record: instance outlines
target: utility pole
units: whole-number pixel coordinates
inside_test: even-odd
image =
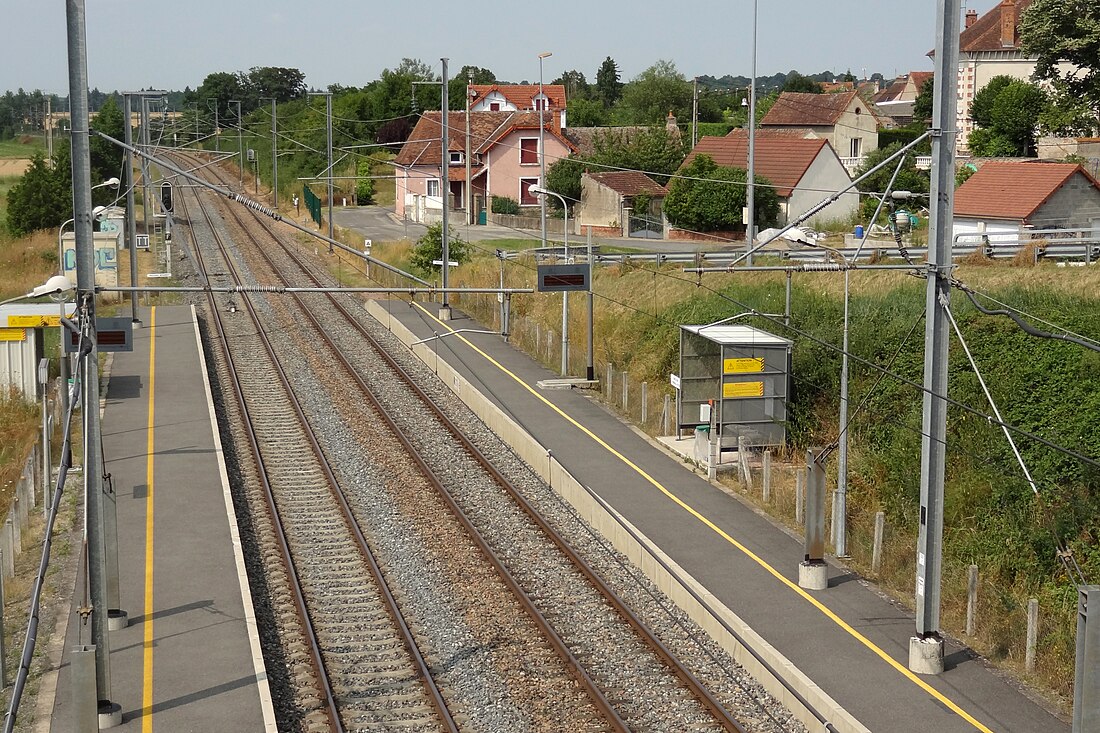
[[[698,78],[697,76],[693,78],[693,92],[692,115],[692,148],[696,147],[697,141],[698,107]]]
[[[236,104],[237,111],[238,143],[239,182],[239,191],[243,192],[243,178],[244,158],[245,154],[243,146],[243,123],[241,111],[241,102],[237,100],[229,100],[229,104]]]
[[[84,357],[84,371],[81,383],[83,395],[85,468],[84,473],[88,580],[91,599],[91,641],[94,648],[95,672],[95,691],[101,728],[121,724],[121,707],[111,701],[110,644],[108,631],[107,566],[104,536],[104,495],[102,481],[100,440],[98,351],[92,338],[90,352]],[[95,256],[92,222],[89,121],[85,10],[84,0],[66,0],[66,7],[74,218],[77,264],[77,305],[85,307],[86,329],[95,334]],[[78,647],[77,653],[83,655],[94,650]],[[82,681],[75,674],[74,683]]]
[[[148,98],[143,95],[141,99],[140,136],[142,147],[146,154],[141,161],[141,170],[143,193],[143,219],[144,233],[148,239],[150,252],[154,252],[150,224],[150,210],[151,206],[149,181],[150,169],[148,159],[150,144],[148,106]]]
[[[47,152],[48,157],[51,161],[53,157],[53,129],[52,100],[50,96],[46,96],[46,130]]]
[[[126,187],[126,226],[125,241],[129,252],[130,268],[130,282],[132,288],[137,286],[137,273],[136,238],[135,205],[133,190],[133,159],[130,147],[133,143],[132,136],[132,97],[130,93],[124,93],[124,141],[127,147],[124,153],[124,183]],[[133,325],[139,323],[136,304],[137,292],[130,292],[131,317]]]
[[[465,167],[466,179],[465,186],[466,197],[465,205],[467,226],[476,222],[473,217],[472,204],[473,200],[471,174],[472,174],[471,149],[470,88],[472,84],[472,72],[468,71],[465,104],[465,129],[466,135],[465,144]]]
[[[332,115],[332,92],[327,92],[326,98],[327,140],[327,164],[328,168],[327,183],[328,211],[328,236],[330,240],[334,239],[333,210],[333,199],[334,195],[333,180],[333,148]],[[329,253],[334,254],[334,248],[330,241],[329,246]]]
[[[273,179],[273,186],[274,208],[278,210],[278,172],[277,129],[277,113],[276,98],[271,98],[271,112],[272,126],[271,130],[272,136],[272,157]]]
[[[757,36],[758,0],[753,0],[752,36],[751,51],[751,82],[749,92],[749,116],[746,203],[746,242],[748,254],[746,261],[746,266],[752,266],[753,262],[752,251],[754,239],[755,217],[754,185],[755,181],[755,122],[756,100],[757,52]]]
[[[440,311],[440,320],[449,321],[451,317],[448,288],[449,284],[449,216],[449,127],[448,108],[449,104],[448,85],[448,57],[441,59],[442,69],[441,116],[441,178],[442,224],[441,232],[442,240],[442,305]]]
[[[916,614],[916,635],[910,639],[909,669],[918,673],[938,674],[943,672],[943,640],[939,633],[947,406],[949,335],[950,330],[945,311],[949,303],[952,268],[952,221],[954,190],[955,124],[961,0],[938,0],[937,35],[935,54],[932,149],[926,313],[920,500],[915,592]]]

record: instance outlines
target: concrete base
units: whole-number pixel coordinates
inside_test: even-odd
[[[128,624],[128,615],[126,611],[118,609],[108,609],[108,631],[117,631],[127,628]]]
[[[595,380],[591,381],[581,378],[559,378],[557,379],[551,379],[541,380],[536,383],[536,386],[541,389],[570,389],[574,388],[589,389],[594,389],[599,387],[599,382]]]
[[[923,638],[911,636],[909,648],[909,662],[908,666],[911,671],[918,674],[939,675],[944,671],[944,641],[937,637]]]
[[[438,312],[438,316],[439,320],[446,322],[452,320],[452,312],[450,306],[443,306]]]
[[[98,724],[100,730],[116,727],[122,724],[122,718],[121,705],[107,701],[100,701],[98,712]]]
[[[823,562],[807,562],[805,561],[799,564],[799,575],[798,586],[804,589],[821,591],[828,589],[828,565]]]

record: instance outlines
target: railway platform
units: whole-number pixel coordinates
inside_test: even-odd
[[[476,390],[513,428],[529,435],[539,446],[535,453],[553,478],[555,460],[580,486],[588,488],[692,578],[701,595],[718,600],[765,641],[779,657],[775,666],[809,697],[822,693],[835,705],[828,717],[837,730],[901,733],[1068,733],[1070,727],[958,642],[947,639],[944,674],[936,676],[917,675],[907,670],[909,641],[916,627],[912,613],[887,599],[857,575],[832,563],[828,589],[816,593],[797,586],[802,543],[748,506],[717,489],[579,390],[537,388],[538,381],[557,376],[492,334],[463,332],[415,346],[416,353],[456,391]],[[455,308],[450,322],[437,319],[438,304],[372,300],[367,309],[408,344],[459,329],[482,328]]]
[[[111,700],[122,707],[122,731],[276,731],[276,726],[221,445],[194,310],[186,306],[157,307],[141,312],[144,327],[134,331],[134,351],[114,354],[102,418],[104,458],[117,501],[119,599],[129,618],[127,627],[110,632]],[[77,612],[83,600],[81,580],[76,581],[62,657],[54,679],[42,685],[55,690],[51,718],[35,728],[56,733],[73,730],[68,650],[90,640]]]

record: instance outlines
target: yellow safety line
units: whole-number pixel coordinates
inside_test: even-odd
[[[142,727],[143,733],[153,733],[152,709],[153,705],[153,651],[154,647],[153,626],[154,514],[154,399],[155,373],[155,306],[150,313],[148,333],[149,353],[147,447],[147,491],[145,537],[145,556],[143,664],[144,672],[143,686]]]
[[[828,618],[911,681],[983,733],[994,733],[956,704],[895,659],[846,622],[820,601],[783,575],[766,561],[757,555],[664,486],[640,467],[609,445],[601,438],[550,401],[519,377],[501,364],[461,334],[456,334],[459,339],[547,406],[633,470],[671,500],[752,560],[786,586],[810,603]],[[438,319],[418,302],[412,304],[437,323],[453,332],[453,328],[447,323]]]

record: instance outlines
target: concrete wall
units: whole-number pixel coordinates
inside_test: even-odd
[[[576,209],[576,217],[579,224],[583,226],[614,228],[622,229],[622,196],[617,192],[599,183],[583,173],[581,179],[582,190],[581,195],[581,200]]]
[[[556,492],[572,505],[582,517],[634,563],[660,590],[697,623],[761,684],[811,730],[822,730],[822,725],[810,710],[793,695],[788,687],[792,688],[830,721],[840,733],[871,733],[779,652],[650,541],[634,526],[591,494],[540,444],[439,356],[429,343],[409,347],[458,397]],[[389,317],[384,302],[372,300],[366,303],[366,310],[408,346],[416,339],[401,323]]]
[[[1077,173],[1051,197],[1028,222],[1037,229],[1060,228],[1087,228],[1093,226],[1094,221],[1100,220],[1100,191],[1093,187],[1081,173]]]
[[[845,112],[843,112],[827,137],[839,157],[851,157],[851,140],[859,138],[861,142],[858,158],[864,156],[878,148],[878,121],[867,103],[857,97]]]
[[[780,223],[784,225],[822,201],[826,196],[825,191],[838,191],[851,183],[851,179],[833,151],[825,147],[818,155],[788,199],[786,219]],[[846,218],[857,210],[859,202],[859,194],[853,191],[841,195],[838,200],[816,215],[814,221]]]

